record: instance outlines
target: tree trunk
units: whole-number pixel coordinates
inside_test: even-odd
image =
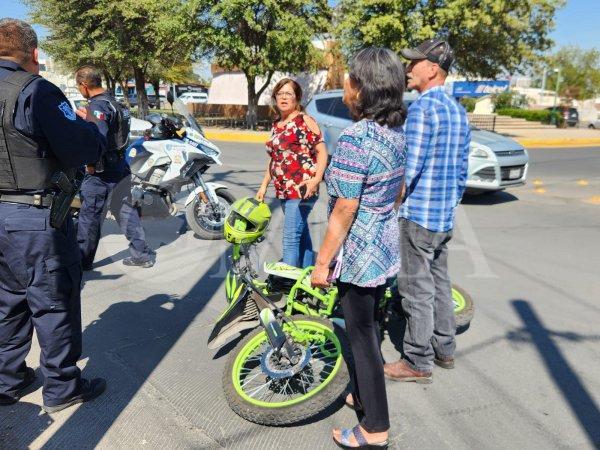
[[[256,129],[257,125],[258,117],[257,118],[258,102],[260,97],[270,83],[274,72],[269,72],[266,81],[258,91],[256,91],[256,81],[255,77],[247,75],[246,73],[246,77],[248,86],[248,102],[247,125],[248,129]]]
[[[134,70],[134,75],[136,88],[138,108],[138,117],[144,119],[149,113],[148,104],[148,100],[145,87],[145,74],[143,69],[137,66]]]
[[[115,92],[116,82],[114,78],[110,76],[110,74],[106,71],[105,70],[103,74],[105,79],[107,90],[110,94],[114,96]]]
[[[161,108],[160,101],[159,92],[160,84],[160,80],[156,79],[154,80],[152,80],[152,85],[155,93],[156,99],[156,109],[160,109]]]
[[[118,80],[119,84],[122,90],[124,101],[128,109],[131,109],[131,105],[129,99],[127,86],[127,82],[122,80]]]
[[[255,78],[247,76],[248,88],[248,106],[246,118],[247,128],[252,130],[256,129],[257,119],[257,109],[258,97],[255,90]]]

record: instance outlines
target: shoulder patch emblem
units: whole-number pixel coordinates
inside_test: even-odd
[[[106,117],[105,113],[101,112],[96,110],[97,111],[93,111],[94,116],[99,120],[105,121]]]
[[[65,117],[66,118],[71,121],[75,121],[76,119],[76,115],[69,103],[65,101],[64,101],[58,105],[59,110],[62,112]]]

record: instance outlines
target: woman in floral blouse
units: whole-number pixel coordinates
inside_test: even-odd
[[[300,103],[303,94],[300,85],[292,79],[284,78],[273,89],[272,98],[279,116],[273,125],[271,137],[266,144],[270,160],[262,183],[256,195],[258,201],[263,201],[268,185],[273,181],[276,197],[280,200],[284,214],[283,247],[283,263],[296,267],[306,267],[314,264],[314,254],[308,224],[308,217],[317,199],[319,183],[321,182],[327,163],[327,151],[319,128],[315,120],[303,112]]]
[[[354,362],[352,373],[354,391],[345,399],[348,405],[362,412],[360,423],[351,429],[334,430],[333,439],[341,446],[347,448],[386,447],[388,442],[389,419],[382,358],[380,350],[378,318],[380,301],[384,295],[386,279],[396,275],[400,267],[398,221],[394,205],[400,195],[406,160],[405,137],[401,127],[407,115],[403,102],[405,80],[403,66],[397,55],[388,49],[370,47],[360,51],[352,60],[344,87],[344,101],[356,122],[345,129],[341,134],[325,177],[330,200],[328,226],[311,278],[312,286],[325,287],[329,285],[328,274],[330,264],[339,249],[343,248],[340,272],[337,285]]]

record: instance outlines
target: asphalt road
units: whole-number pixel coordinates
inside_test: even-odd
[[[452,280],[471,293],[477,309],[470,329],[458,337],[457,366],[454,370],[435,369],[432,385],[388,383],[393,448],[600,448],[600,276],[600,149],[532,149],[529,184],[497,194],[466,198],[459,210],[450,259]],[[221,374],[228,354],[207,350],[206,341],[213,321],[225,305],[223,279],[226,268],[227,243],[195,240],[181,216],[164,221],[144,223],[151,246],[157,250],[158,262],[153,269],[126,268],[119,262],[126,254],[126,243],[111,220],[106,224],[94,271],[86,275],[83,293],[84,353],[82,363],[86,377],[103,376],[109,380],[108,392],[95,401],[51,416],[40,414],[41,388],[24,398],[16,406],[0,408],[0,448],[216,448],[265,449],[334,448],[329,434],[334,425],[352,426],[357,422],[353,412],[344,407],[318,421],[289,428],[267,428],[244,421],[228,408],[221,389]],[[267,160],[260,145],[222,144],[224,166],[207,175],[230,186],[235,195],[251,195],[257,189]],[[273,201],[275,214],[268,238],[259,249],[260,259],[276,259],[280,253],[281,213]],[[313,241],[318,245],[326,227],[324,194],[311,217]],[[398,329],[394,326],[382,349],[389,362],[397,358]],[[28,362],[38,368],[39,349],[34,345]]]

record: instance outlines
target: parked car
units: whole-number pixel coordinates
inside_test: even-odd
[[[579,115],[577,109],[573,107],[557,106],[556,108],[552,107],[546,108],[546,110],[551,111],[555,110],[561,114],[564,119],[566,124],[571,127],[577,126],[579,119]]]
[[[485,131],[472,127],[469,160],[468,178],[466,184],[469,193],[477,193],[500,190],[508,187],[521,185],[525,184],[527,175],[529,159],[526,149],[514,140],[490,131]],[[318,123],[323,134],[325,143],[329,154],[333,152],[341,131],[353,122],[349,111],[342,101],[343,90],[333,90],[316,94],[307,105],[306,110]],[[407,108],[419,95],[415,92],[407,92],[404,97]]]
[[[185,104],[196,103],[203,104],[208,102],[208,94],[204,92],[185,92],[178,97]]]
[[[146,130],[150,129],[153,126],[150,122],[133,117],[131,117],[130,129],[129,140],[132,141],[138,138],[143,136]],[[75,110],[81,107],[85,107],[88,102],[86,98],[80,97],[76,97],[72,98],[68,98],[73,109]]]
[[[590,129],[600,129],[600,117],[588,122],[587,127]]]

